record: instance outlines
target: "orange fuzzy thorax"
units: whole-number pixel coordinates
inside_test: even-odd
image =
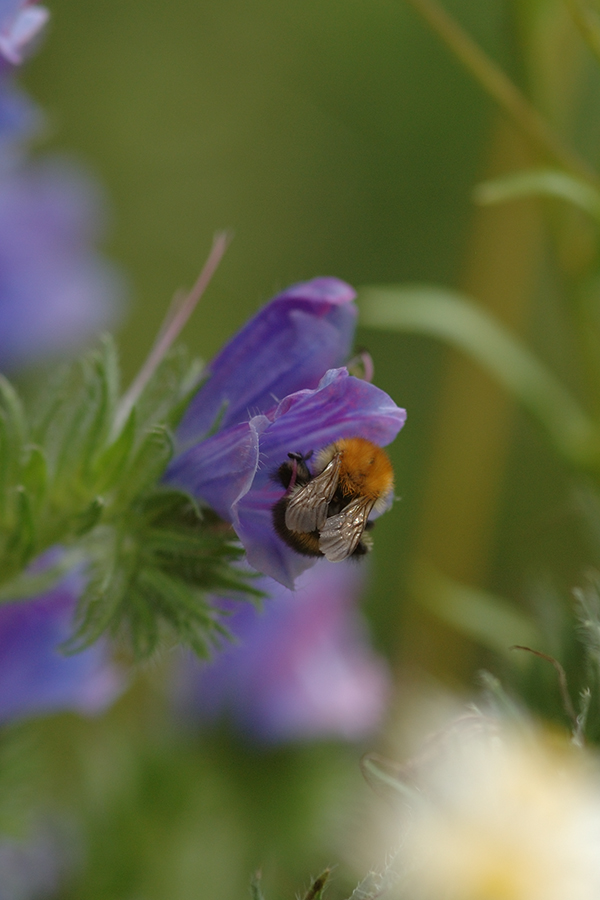
[[[394,475],[391,463],[386,453],[378,446],[363,438],[340,439],[317,456],[318,467],[321,471],[337,452],[341,454],[341,463],[338,488],[347,497],[361,496],[375,501],[385,498],[392,492],[394,485]]]

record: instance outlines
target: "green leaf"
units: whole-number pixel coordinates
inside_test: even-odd
[[[94,528],[100,521],[106,505],[104,500],[101,496],[97,496],[92,501],[87,508],[75,517],[74,531],[75,535],[80,536],[85,535]]]
[[[16,392],[8,380],[0,375],[0,524],[13,526],[9,520],[11,505],[11,496],[20,478],[22,461],[24,454],[24,445],[27,438],[27,431],[23,407]]]
[[[101,448],[92,465],[92,478],[95,490],[99,493],[103,493],[112,486],[126,467],[133,449],[137,431],[137,422],[136,409],[133,408],[124,426],[116,438],[106,446]]]
[[[220,638],[228,636],[223,614],[210,599],[216,592],[242,598],[260,596],[247,573],[233,565],[243,553],[211,509],[200,509],[196,499],[162,484],[162,477],[173,452],[171,426],[175,426],[197,384],[199,368],[177,352],[164,362],[127,418],[119,424],[119,378],[116,354],[110,338],[100,348],[69,367],[51,384],[28,432],[20,401],[8,382],[0,378],[0,602],[24,599],[44,593],[77,564],[85,574],[86,584],[78,606],[75,635],[62,648],[71,653],[83,649],[105,632],[128,637],[136,656],[151,654],[164,635],[187,644],[204,657]],[[66,548],[58,564],[40,573],[27,571],[28,562],[55,544]]]
[[[103,447],[108,437],[112,426],[114,413],[116,407],[119,376],[115,369],[117,365],[115,348],[111,340],[105,339],[103,345],[103,354],[91,358],[92,365],[89,378],[89,391],[93,399],[92,414],[82,436],[81,448],[79,452],[81,468],[88,481],[95,474],[93,461],[97,455],[98,447]]]
[[[7,550],[9,554],[16,554],[22,566],[26,565],[32,558],[35,545],[36,530],[32,499],[24,487],[20,485],[15,490],[15,521],[10,539],[7,543]]]
[[[361,292],[361,324],[370,327],[417,333],[437,338],[463,351],[477,362],[534,415],[546,429],[555,447],[571,464],[585,468],[598,464],[600,453],[600,434],[592,421],[563,384],[527,347],[491,316],[466,296],[448,289],[425,285],[407,286],[377,286],[364,288]]]
[[[556,198],[572,203],[600,221],[600,193],[589,182],[560,170],[543,168],[528,170],[510,174],[483,183],[477,186],[474,192],[474,199],[479,203],[485,205],[494,204],[532,196]]]
[[[26,455],[23,465],[21,475],[21,483],[32,499],[32,503],[36,511],[38,512],[45,498],[48,484],[48,466],[46,456],[43,449],[36,445],[29,445],[26,451]]]
[[[161,618],[170,625],[180,641],[190,646],[199,657],[206,658],[209,654],[209,643],[207,638],[213,631],[213,626],[218,620],[218,611],[202,600],[200,594],[191,588],[182,580],[166,573],[158,568],[142,568],[136,579],[136,585],[139,595],[144,597],[150,609],[154,609],[153,621],[157,621]]]
[[[115,631],[119,622],[121,606],[131,580],[131,569],[116,551],[113,556],[109,556],[103,560],[103,564],[97,562],[91,571],[88,583],[78,604],[77,627],[74,634],[62,647],[63,651],[70,654],[79,652],[92,644],[107,630]]]
[[[118,502],[121,507],[127,507],[133,502],[134,498],[150,488],[160,478],[173,454],[173,444],[170,432],[163,425],[155,425],[146,433],[140,445],[122,474],[117,487],[118,493]]]

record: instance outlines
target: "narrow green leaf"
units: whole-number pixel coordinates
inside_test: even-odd
[[[137,428],[136,410],[134,408],[118,436],[107,446],[102,448],[92,465],[94,490],[99,493],[109,491],[122,473],[127,464],[133,449]]]
[[[561,199],[571,203],[588,213],[596,219],[600,221],[600,193],[589,182],[560,170],[550,169],[534,169],[509,174],[493,180],[487,181],[477,186],[474,192],[474,199],[479,203],[484,205],[500,203],[531,196],[542,196]]]
[[[104,446],[109,434],[114,410],[114,400],[111,396],[111,391],[115,389],[110,385],[100,359],[97,359],[90,375],[90,381],[88,389],[89,395],[92,399],[89,419],[82,424],[79,457],[79,466],[88,481],[92,479],[94,472],[93,461],[97,454],[98,448]]]
[[[24,566],[31,559],[35,545],[35,537],[36,533],[34,512],[31,497],[23,486],[19,485],[14,491],[15,499],[15,521],[12,533],[7,545],[8,552],[16,554]]]
[[[85,510],[76,516],[73,530],[76,536],[80,536],[85,535],[95,527],[100,521],[106,505],[104,499],[100,496],[96,496]]]
[[[20,479],[21,464],[24,454],[24,445],[27,438],[27,431],[24,411],[20,400],[16,392],[8,380],[0,375],[0,522],[3,518],[2,507],[6,513],[7,500],[7,492],[12,491]]]
[[[25,489],[31,497],[34,508],[39,510],[45,498],[48,482],[48,468],[46,456],[42,448],[36,445],[29,445],[26,450],[26,456],[22,467],[21,476],[21,481]]]
[[[131,574],[121,558],[116,556],[107,560],[102,564],[96,564],[96,569],[90,573],[90,578],[78,605],[78,622],[74,634],[62,646],[63,652],[70,654],[79,652],[92,644],[107,630],[112,628],[119,619],[120,608],[131,580]]]
[[[143,591],[136,588],[128,591],[126,609],[121,619],[121,631],[125,626],[129,632],[129,638],[136,660],[142,660],[148,658],[154,653],[158,646],[159,640],[159,625],[160,619],[156,610]]]
[[[201,523],[203,515],[196,498],[178,489],[158,484],[143,500],[143,514],[145,519],[149,524],[175,521],[181,525],[185,522]]]
[[[361,321],[364,326],[424,334],[440,339],[463,351],[477,362],[536,417],[547,430],[557,450],[576,466],[586,467],[597,465],[600,454],[600,435],[591,420],[560,380],[523,344],[498,322],[469,298],[449,289],[426,285],[366,287],[361,292]]]
[[[25,416],[22,404],[17,393],[11,384],[4,376],[0,375],[0,406],[5,412],[7,423],[11,431],[21,444],[25,442],[27,429]]]
[[[85,357],[80,363],[78,372],[74,371],[70,391],[65,395],[60,417],[56,424],[56,446],[54,458],[54,484],[55,490],[72,493],[78,484],[81,471],[85,462],[85,457],[89,451],[89,434],[97,419],[105,398],[94,368],[94,360]]]
[[[415,577],[413,585],[418,601],[440,619],[481,645],[506,656],[514,644],[521,644],[536,647],[542,646],[544,642],[532,618],[504,599],[490,592],[468,586],[450,579],[428,566],[422,566]]]
[[[8,527],[9,493],[11,478],[11,461],[15,454],[15,449],[11,441],[5,414],[0,408],[0,526]]]
[[[99,369],[106,387],[106,393],[108,401],[109,417],[112,420],[119,399],[120,391],[120,371],[117,347],[113,337],[109,334],[103,334],[100,339]]]
[[[145,490],[150,488],[162,475],[173,453],[173,445],[170,433],[162,426],[156,425],[146,433],[141,445],[131,459],[118,486],[119,503],[123,506],[127,506]]]

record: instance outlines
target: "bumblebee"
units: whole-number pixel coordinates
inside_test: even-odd
[[[388,456],[380,447],[365,439],[356,437],[339,440],[316,453],[312,472],[306,464],[313,454],[288,453],[289,461],[282,464],[277,471],[276,478],[286,489],[286,493],[273,508],[273,521],[276,532],[288,545],[301,554],[311,556],[325,556],[329,561],[338,562],[352,556],[360,556],[370,551],[372,543],[367,531],[370,527],[369,516],[374,509],[379,512],[385,509],[394,488],[393,470]]]

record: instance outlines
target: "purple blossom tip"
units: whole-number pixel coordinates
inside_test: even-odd
[[[324,277],[292,286],[269,302],[231,339],[207,368],[207,380],[191,402],[178,432],[179,441],[183,447],[205,436],[221,414],[221,429],[246,421],[258,412],[270,408],[282,398],[300,389],[316,387],[325,371],[343,364],[349,353],[356,323],[355,291],[342,280]]]

